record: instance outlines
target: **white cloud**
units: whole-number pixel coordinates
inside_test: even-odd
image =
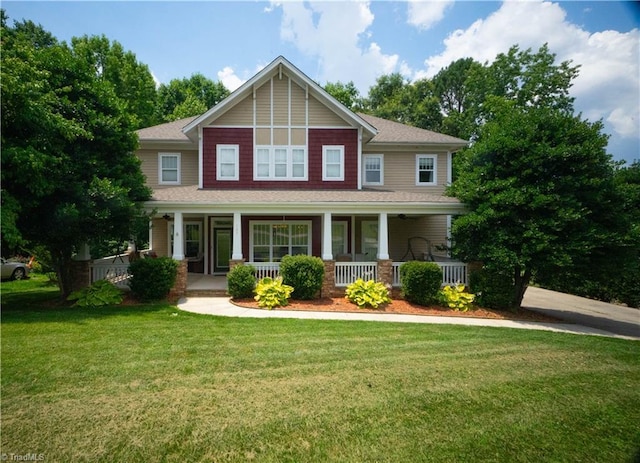
[[[152,77],[154,81],[156,89],[157,89],[160,87],[161,83],[160,81],[154,73],[153,71],[150,71]]]
[[[232,92],[242,85],[245,81],[236,75],[236,73],[231,67],[227,66],[222,69],[222,70],[217,72],[217,75],[220,82],[222,82],[225,87]]]
[[[516,43],[523,49],[531,48],[535,51],[545,43],[549,44],[550,51],[556,54],[558,62],[568,60],[580,65],[580,74],[575,80],[570,93],[576,98],[575,107],[591,120],[604,119],[607,130],[618,136],[640,138],[640,32],[637,28],[629,32],[607,31],[591,33],[567,21],[565,12],[558,3],[545,2],[517,2],[505,1],[498,10],[486,18],[477,20],[467,30],[456,30],[444,40],[445,49],[441,54],[429,57],[425,62],[426,69],[415,73],[413,78],[430,77],[457,59],[471,57],[481,62],[492,61],[498,53],[505,52]]]
[[[309,76],[323,84],[328,81],[334,82],[339,81],[345,82],[352,81],[360,91],[366,93],[369,87],[374,84],[377,76],[394,72],[399,60],[398,55],[388,55],[383,53],[379,45],[371,40],[371,32],[369,28],[375,19],[369,7],[369,2],[361,1],[339,2],[311,1],[309,2],[294,2],[272,3],[272,7],[280,7],[283,13],[280,34],[283,40],[292,44],[303,53],[318,60],[318,68],[317,75]]]
[[[426,0],[408,0],[408,23],[420,29],[425,30],[430,28],[444,18],[444,14],[446,9],[453,5],[454,1],[450,0],[424,1]]]

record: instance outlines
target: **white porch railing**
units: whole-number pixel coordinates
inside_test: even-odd
[[[247,264],[253,266],[256,270],[255,276],[257,280],[267,277],[275,278],[275,277],[279,276],[280,264],[279,262],[247,262]]]
[[[434,262],[443,270],[443,279],[442,286],[461,284],[468,285],[467,272],[467,268],[466,264],[459,262]],[[400,267],[404,262],[393,262],[393,286],[398,288],[401,284],[400,277]]]
[[[354,282],[360,278],[364,280],[377,280],[377,262],[335,262],[335,287],[344,287]]]
[[[128,256],[110,256],[100,259],[95,259],[91,265],[91,279],[92,283],[99,280],[105,280],[109,281],[119,288],[124,289],[129,289],[128,283],[130,276],[129,271],[129,261]]]

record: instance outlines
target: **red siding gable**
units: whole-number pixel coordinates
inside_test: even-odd
[[[357,189],[358,179],[358,134],[357,129],[308,129],[308,181],[253,181],[253,163],[254,151],[253,128],[222,128],[208,127],[203,129],[203,188],[208,189],[293,189],[297,188],[314,189]],[[239,145],[239,181],[216,181],[216,148],[218,144]],[[345,154],[345,181],[322,181],[322,149],[323,145],[343,145]]]

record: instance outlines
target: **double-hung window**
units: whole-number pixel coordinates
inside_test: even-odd
[[[159,185],[179,185],[181,181],[181,174],[180,170],[181,158],[181,153],[159,153],[158,166]]]
[[[437,156],[433,155],[426,155],[420,154],[416,156],[416,185],[437,185]]]
[[[333,146],[329,145],[327,146],[323,146],[323,181],[344,181],[344,146],[340,145]]]
[[[384,177],[383,154],[368,154],[364,156],[364,185],[384,185]]]
[[[260,222],[251,222],[250,253],[250,260],[256,262],[279,262],[286,255],[296,255],[300,254],[307,255],[311,255],[311,223],[307,221],[281,222]]]
[[[218,181],[232,180],[230,181],[239,180],[239,145],[217,145],[216,152],[216,177]]]
[[[307,151],[305,146],[257,146],[254,158],[254,180],[307,180]]]

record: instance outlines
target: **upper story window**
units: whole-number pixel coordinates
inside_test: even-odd
[[[327,146],[323,146],[323,181],[344,181],[344,146],[340,145],[333,146],[329,145]]]
[[[424,155],[420,154],[416,156],[416,185],[437,185],[437,155]]]
[[[239,180],[239,145],[217,145],[216,152],[216,178],[221,181],[228,180]]]
[[[159,180],[159,184],[170,185],[179,185],[181,182],[181,171],[180,167],[181,163],[181,153],[159,153],[159,161],[158,159],[159,172],[158,176]]]
[[[254,161],[254,180],[307,180],[308,163],[306,146],[256,146]]]
[[[383,154],[368,154],[364,156],[364,185],[383,185],[384,181],[384,175]]]

